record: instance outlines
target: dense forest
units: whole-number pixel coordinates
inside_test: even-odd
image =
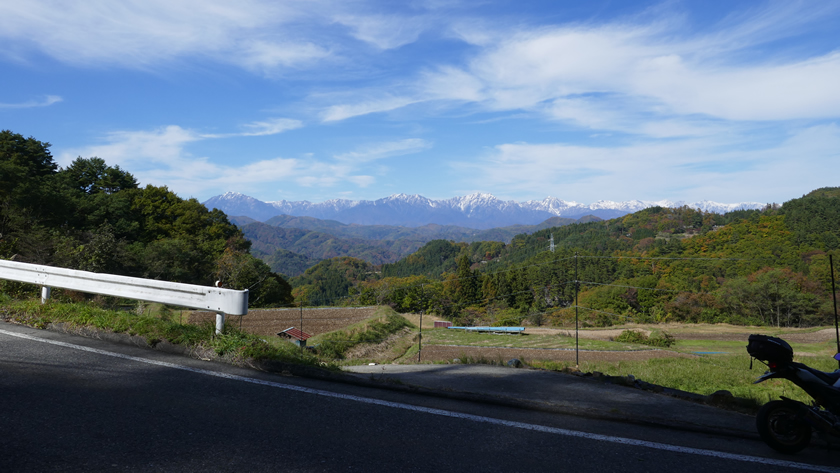
[[[149,185],[142,188],[131,174],[96,157],[78,158],[65,168],[59,168],[49,151],[50,144],[6,130],[0,132],[0,258],[83,270],[212,286],[219,279],[226,287],[249,290],[250,303],[254,306],[284,305],[292,301],[291,286],[264,263],[249,253],[250,243],[221,211],[208,209],[194,199],[183,200],[166,188]],[[31,286],[0,281],[0,290],[13,294],[32,290]]]

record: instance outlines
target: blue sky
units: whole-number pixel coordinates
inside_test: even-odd
[[[588,204],[597,200],[696,200],[783,202],[820,187],[840,185],[840,2],[642,1],[383,1],[141,0],[67,2],[42,0],[0,0],[0,127],[50,143],[58,164],[67,165],[76,157],[99,157],[134,174],[142,184],[166,185],[181,196],[205,199],[232,190],[264,200],[378,199],[399,192],[439,199],[487,191],[502,199],[539,200],[551,196]]]

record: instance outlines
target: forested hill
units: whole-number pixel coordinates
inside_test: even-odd
[[[226,287],[250,290],[249,300],[252,305],[283,305],[291,302],[291,288],[287,281],[272,272],[266,264],[249,254],[250,244],[239,229],[230,223],[222,212],[208,209],[194,199],[183,200],[165,187],[148,186],[141,188],[131,174],[98,158],[78,158],[66,168],[59,168],[49,151],[49,144],[5,130],[0,132],[0,258],[83,270],[206,285],[220,279]],[[13,295],[32,290],[32,286],[0,281],[0,291]]]
[[[370,225],[346,224],[333,220],[322,220],[311,217],[300,217],[281,215],[267,220],[265,224],[276,227],[301,229],[320,232],[343,238],[370,240],[406,240],[424,243],[440,239],[458,242],[495,241],[508,242],[517,234],[529,234],[542,229],[567,225],[574,223],[602,220],[600,218],[591,216],[575,219],[559,217],[552,217],[537,225],[517,225],[481,230],[450,225],[429,224],[416,227],[409,227],[385,225]],[[245,217],[242,221],[244,225],[254,221]]]
[[[332,220],[322,220],[311,217],[298,217],[282,215],[269,219],[264,223],[245,217],[230,217],[232,221],[240,227],[248,240],[252,242],[252,253],[270,265],[273,271],[290,276],[297,276],[320,261],[340,256],[347,256],[360,259],[375,265],[395,262],[413,253],[429,241],[440,240],[459,242],[482,242],[487,241],[508,242],[517,234],[529,234],[542,229],[588,221],[601,221],[598,217],[585,217],[579,220],[557,217],[553,217],[537,225],[521,225],[483,230],[478,230],[461,227],[430,224],[419,227],[345,224]]]
[[[573,315],[575,280],[580,281],[579,307],[587,324],[607,325],[624,321],[649,322],[676,321],[750,323],[800,326],[831,322],[833,315],[828,254],[836,256],[840,247],[840,199],[837,188],[824,188],[780,206],[718,215],[687,208],[650,208],[617,219],[557,227],[515,237],[510,244],[483,248],[478,244],[459,244],[443,241],[430,242],[414,254],[394,264],[383,266],[380,279],[352,282],[348,290],[358,303],[387,302],[399,310],[430,311],[467,323],[537,323],[566,320]],[[552,233],[556,251],[548,250]]]
[[[245,237],[252,242],[252,254],[261,258],[271,266],[273,271],[292,276],[297,276],[307,268],[323,260],[341,256],[349,256],[363,260],[373,264],[380,264],[391,261],[396,261],[401,255],[410,254],[421,246],[422,242],[407,240],[373,240],[338,238],[330,234],[294,228],[281,228],[258,222],[243,225],[242,230]]]

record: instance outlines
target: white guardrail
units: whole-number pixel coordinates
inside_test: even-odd
[[[221,334],[224,324],[224,314],[237,315],[246,315],[248,310],[248,290],[236,290],[106,274],[10,261],[0,260],[0,278],[42,286],[42,303],[50,296],[50,288],[63,288],[87,293],[113,296],[216,312],[216,332]]]

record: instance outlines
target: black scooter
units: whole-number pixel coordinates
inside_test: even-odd
[[[756,418],[757,429],[760,436],[770,447],[782,453],[791,454],[802,450],[809,444],[813,431],[827,438],[835,437],[840,441],[840,369],[833,372],[823,372],[793,361],[793,351],[789,344],[780,338],[761,335],[750,335],[747,350],[751,356],[767,365],[768,370],[754,382],[760,383],[772,378],[785,378],[801,388],[813,398],[814,402],[810,405],[784,397],[779,400],[771,401],[761,407]],[[834,357],[840,362],[840,352]]]

